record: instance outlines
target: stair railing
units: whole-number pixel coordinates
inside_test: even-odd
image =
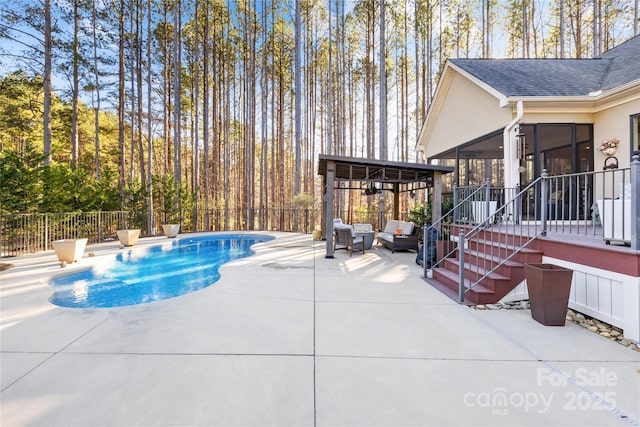
[[[546,226],[546,210],[540,206],[540,200],[546,200],[548,192],[546,174],[543,175],[516,193],[514,197],[496,209],[494,214],[487,217],[477,224],[466,231],[462,227],[458,237],[459,281],[459,302],[464,303],[464,295],[493,273],[542,234]],[[467,250],[468,243],[472,238],[476,246],[475,251]],[[465,249],[467,257],[475,257],[475,263],[465,264]],[[541,212],[541,221],[528,221],[528,219],[537,217],[536,212]],[[500,224],[499,228],[491,228],[495,224]],[[469,286],[465,286],[467,277]]]
[[[509,189],[491,188],[488,183],[478,187],[454,187],[454,208],[430,226],[425,226],[424,278],[429,269],[441,266],[446,257],[457,256],[459,267],[459,301],[464,302],[463,296],[539,237],[547,236],[579,236],[583,238],[602,239],[608,244],[610,240],[619,243],[622,239],[634,250],[640,250],[640,221],[635,221],[640,211],[640,191],[640,153],[634,153],[630,168],[586,172],[549,176],[544,169],[541,176],[521,190],[515,189],[514,193],[509,193]],[[445,251],[437,254],[435,263],[428,263],[428,238],[442,238],[457,243],[457,248],[447,247]],[[495,200],[497,207],[491,205]]]
[[[470,204],[473,200],[477,200],[481,194],[489,194],[489,182],[479,187],[465,187],[465,192],[454,191],[454,204],[453,208],[443,215],[436,221],[431,224],[425,224],[423,228],[423,277],[428,278],[428,270],[435,268],[445,261],[444,259],[452,256],[456,249],[453,244],[441,244],[445,252],[442,257],[436,257],[436,249],[437,241],[450,242],[455,241],[450,239],[450,225],[453,223],[457,224],[470,222]],[[458,200],[461,196],[462,200]]]

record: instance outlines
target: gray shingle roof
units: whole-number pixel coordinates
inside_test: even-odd
[[[594,59],[452,59],[452,63],[507,96],[583,96],[595,91],[601,90],[605,91],[636,80],[640,80],[640,36],[637,36]]]
[[[640,79],[640,35],[629,40],[606,52],[600,56],[603,59],[612,61],[610,67],[606,74],[602,89],[606,90],[618,87],[629,82]]]

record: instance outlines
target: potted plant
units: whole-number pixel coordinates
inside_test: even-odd
[[[77,239],[66,239],[56,240],[51,243],[53,247],[62,267],[65,267],[67,263],[73,263],[81,259],[88,240],[87,238],[81,238]]]
[[[169,224],[164,224],[162,225],[165,236],[169,238],[175,238],[178,234],[180,230],[180,224],[178,223],[173,223]]]
[[[432,207],[430,202],[426,202],[423,204],[415,203],[410,209],[407,217],[407,221],[413,223],[418,229],[418,235],[420,240],[422,240],[423,230],[425,224],[431,225],[432,213]]]
[[[116,231],[117,236],[121,244],[126,247],[128,246],[132,246],[136,244],[140,234],[141,230],[139,229],[121,229]]]
[[[170,204],[165,211],[165,220],[162,225],[165,236],[169,238],[173,238],[177,236],[180,230],[180,212],[178,208]]]
[[[164,177],[160,183],[162,190],[163,199],[162,200],[162,209],[164,217],[164,220],[162,224],[163,231],[166,237],[171,238],[176,237],[180,230],[180,220],[181,216],[180,205],[180,195],[181,193],[179,184],[175,183],[171,177]]]

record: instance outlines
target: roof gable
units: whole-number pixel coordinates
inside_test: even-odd
[[[592,92],[610,90],[640,79],[640,36],[637,36],[594,59],[455,59],[449,60],[453,65],[493,88],[507,97],[518,96],[534,97],[587,96]]]

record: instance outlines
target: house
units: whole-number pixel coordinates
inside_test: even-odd
[[[529,247],[540,251],[542,261],[573,268],[574,274],[570,304],[572,308],[622,328],[626,338],[640,341],[640,226],[637,218],[640,213],[639,187],[631,157],[640,148],[640,35],[592,59],[452,59],[447,62],[417,141],[416,150],[427,163],[454,166],[455,172],[444,178],[443,191],[488,183],[491,188],[502,189],[506,205],[510,196],[530,185],[538,185],[542,176],[551,178],[531,192],[546,198],[536,200],[527,218],[520,213],[522,205],[507,207],[498,218],[542,224],[546,228],[536,234]],[[626,234],[618,239],[632,247],[605,244],[606,237],[588,242],[575,236],[547,235],[548,223],[561,223],[571,229],[583,225],[604,234],[608,225],[599,221],[613,219],[628,224]],[[526,297],[526,286],[519,282],[507,297]],[[609,213],[605,204],[621,197],[625,207]]]

